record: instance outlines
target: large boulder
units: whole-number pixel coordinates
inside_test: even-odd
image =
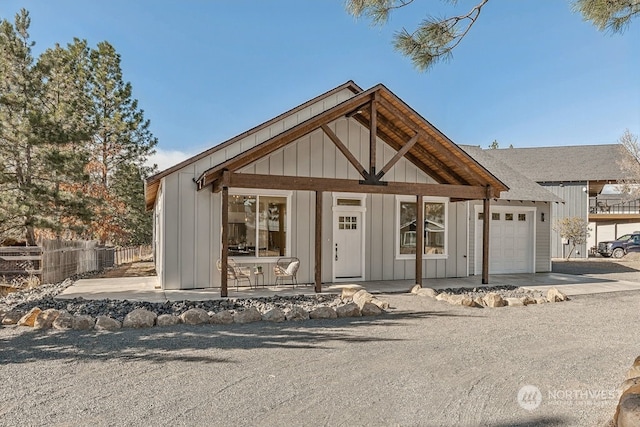
[[[172,314],[162,314],[157,317],[156,322],[157,326],[172,326],[180,323],[180,317],[177,316]]]
[[[2,319],[2,325],[16,325],[19,321],[24,315],[25,313],[21,311],[17,310],[12,310],[7,312],[6,312],[3,318]]]
[[[125,328],[144,328],[153,327],[157,318],[157,314],[143,308],[133,310],[126,315],[122,326]]]
[[[547,301],[552,303],[556,302],[560,302],[567,301],[568,297],[563,293],[554,287],[550,288],[547,292],[547,298],[546,296]]]
[[[96,322],[94,327],[96,330],[100,330],[113,331],[121,329],[121,323],[117,320],[107,316],[101,315],[96,318]]]
[[[507,305],[507,303],[502,297],[502,296],[496,293],[492,292],[490,292],[483,297],[483,301],[485,306],[493,308],[498,307],[502,307]]]
[[[95,324],[95,320],[91,316],[87,315],[78,315],[73,317],[72,328],[75,330],[89,330],[94,328]]]
[[[337,317],[341,318],[346,317],[360,317],[361,313],[359,307],[354,303],[350,303],[342,306],[337,307],[336,310]]]
[[[379,315],[383,313],[383,310],[378,306],[370,302],[366,302],[363,306],[361,310],[361,315],[364,316],[375,316]]]
[[[437,294],[435,298],[438,302],[439,301],[449,302],[451,295],[446,292],[442,292],[438,294]]]
[[[621,395],[614,418],[614,424],[618,427],[636,427],[640,426],[640,384],[629,388]]]
[[[40,314],[42,310],[38,307],[34,307],[20,319],[17,323],[18,326],[24,326],[33,327],[35,323],[36,317]]]
[[[61,312],[55,309],[46,309],[38,314],[35,320],[34,324],[34,328],[39,329],[48,329],[52,328],[54,322]]]
[[[619,389],[620,393],[624,393],[627,389],[631,388],[631,387],[640,385],[640,377],[636,377],[634,378],[626,379],[621,385]]]
[[[198,308],[191,308],[180,315],[180,319],[184,324],[191,325],[197,325],[206,324],[210,322],[210,318],[208,313],[204,309]]]
[[[262,314],[258,311],[256,307],[251,307],[242,311],[236,312],[233,317],[234,319],[234,323],[238,323],[240,324],[257,322],[262,320]]]
[[[353,298],[354,294],[358,292],[363,289],[363,287],[359,285],[352,284],[350,285],[346,285],[342,287],[341,298],[343,300],[348,300]]]
[[[627,373],[625,379],[639,378],[640,376],[640,367],[639,365],[635,365],[631,367]]]
[[[283,310],[279,308],[275,307],[274,307],[262,315],[262,319],[263,321],[272,322],[282,322],[286,320],[286,316]]]
[[[61,311],[51,326],[55,329],[62,330],[67,330],[73,328],[73,324],[74,318],[71,314],[66,311]]]
[[[410,293],[415,294],[417,294],[420,289],[422,289],[422,286],[418,284],[416,284],[410,289]]]
[[[225,310],[220,312],[212,314],[210,317],[210,323],[213,324],[229,324],[233,323],[234,317],[233,319],[233,315],[229,310]]]
[[[365,290],[360,290],[354,294],[352,298],[354,303],[357,304],[361,310],[364,305],[365,304],[371,302],[374,298],[374,296]]]
[[[524,304],[521,298],[509,297],[505,298],[504,299],[504,300],[508,306],[524,306]]]
[[[308,320],[309,318],[309,313],[303,308],[299,306],[293,306],[286,314],[286,319],[289,321],[295,321]]]
[[[333,308],[329,307],[318,307],[310,312],[309,315],[310,319],[330,319],[337,318],[337,314],[335,310]]]

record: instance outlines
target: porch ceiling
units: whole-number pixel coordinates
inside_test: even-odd
[[[371,130],[372,116],[371,102],[375,103],[375,127],[377,136],[396,151],[400,150],[407,144],[413,144],[403,156],[434,179],[437,183],[458,186],[491,187],[491,197],[499,197],[501,191],[507,191],[509,187],[497,178],[383,85],[379,84],[335,106],[204,172],[197,180],[198,190],[202,189],[221,180],[224,171],[234,172],[318,129],[342,117],[352,117]],[[362,192],[370,192],[363,187],[372,183],[349,181],[355,185],[359,185]],[[375,172],[377,165],[384,174],[383,164],[370,165],[369,171]]]

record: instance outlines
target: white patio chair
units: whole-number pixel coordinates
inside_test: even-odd
[[[249,281],[249,287],[252,287],[250,276],[251,272],[249,267],[244,267],[240,266],[232,259],[228,257],[227,264],[227,279],[234,281],[236,286],[236,290],[239,290],[239,281]],[[216,266],[218,271],[222,272],[222,263],[219,258],[216,262]]]
[[[274,266],[275,284],[277,286],[279,280],[283,285],[285,279],[290,279],[293,286],[295,288],[297,281],[297,272],[299,268],[300,264],[300,260],[295,257],[287,257],[283,258],[279,258]]]

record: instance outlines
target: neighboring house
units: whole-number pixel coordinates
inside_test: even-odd
[[[228,258],[248,267],[261,266],[266,283],[274,283],[272,267],[281,256],[299,257],[298,283],[315,283],[317,292],[325,282],[415,279],[480,275],[486,284],[489,273],[549,271],[550,203],[560,199],[490,157],[473,158],[381,84],[366,90],[349,81],[285,113],[147,179],[145,191],[147,208],[154,211],[154,245],[156,266],[162,289],[220,288],[223,296],[227,293],[227,277],[215,268],[218,258],[223,270]],[[488,206],[493,216],[489,228],[484,227],[480,213]],[[491,257],[482,258],[483,250],[489,250]]]
[[[613,240],[621,235],[640,229],[640,203],[636,201],[626,201],[617,189],[616,183],[625,176],[619,165],[623,155],[622,146],[618,144],[598,145],[525,148],[489,149],[484,152],[508,165],[563,199],[565,203],[553,205],[552,215],[554,219],[568,217],[580,217],[589,222],[591,231],[587,244],[579,245],[573,257],[584,258],[593,253],[599,241]],[[561,238],[556,231],[552,233],[552,257],[564,257],[571,251],[568,243]]]

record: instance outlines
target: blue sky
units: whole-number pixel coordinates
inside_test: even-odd
[[[98,1],[64,0],[1,0],[0,17],[11,19],[22,6],[30,11],[32,20],[31,32],[36,54],[57,42],[64,45],[75,37],[86,39],[92,45],[107,39],[121,55],[124,74],[159,140],[157,161],[162,169],[228,139],[350,79],[365,88],[382,82],[455,142],[486,147],[495,139],[503,146],[523,147],[615,143],[626,128],[640,135],[640,19],[636,19],[622,36],[602,33],[571,11],[570,2],[558,0],[489,1],[471,32],[454,53],[452,61],[438,64],[430,72],[420,73],[390,45],[393,32],[402,27],[412,28],[429,13],[440,17],[452,8],[443,2],[419,1],[395,14],[385,27],[372,27],[367,20],[356,20],[345,12],[342,0],[120,0]],[[460,0],[457,11],[466,11],[476,0]]]

